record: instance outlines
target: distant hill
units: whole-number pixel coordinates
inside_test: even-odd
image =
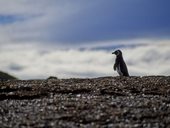
[[[0,71],[0,80],[13,80],[17,79],[17,78],[7,73]]]

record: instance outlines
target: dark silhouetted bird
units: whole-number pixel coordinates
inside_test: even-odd
[[[115,65],[114,63],[113,69],[116,70],[117,70],[117,71],[120,76],[129,76],[128,70],[123,58],[122,53],[120,50],[117,50],[111,53],[116,55]]]

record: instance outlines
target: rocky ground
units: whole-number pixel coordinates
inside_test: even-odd
[[[51,77],[51,78],[44,80],[31,80],[25,81],[21,80],[3,81],[0,82],[0,127],[11,128],[25,127],[56,128],[80,128],[78,127],[87,128],[110,128],[114,127],[119,128],[139,128],[143,127],[148,128],[152,128],[170,127],[170,77],[166,76],[148,76],[146,77],[108,77],[88,79],[59,79]]]

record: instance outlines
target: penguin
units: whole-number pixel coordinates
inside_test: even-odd
[[[117,71],[120,76],[129,76],[128,70],[125,62],[124,61],[121,50],[117,50],[111,53],[116,55],[115,63],[113,67],[114,70],[118,70]]]

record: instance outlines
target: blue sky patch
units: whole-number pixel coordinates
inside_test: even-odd
[[[12,15],[0,15],[0,24],[9,24],[13,23],[17,21],[23,20],[21,17]]]

